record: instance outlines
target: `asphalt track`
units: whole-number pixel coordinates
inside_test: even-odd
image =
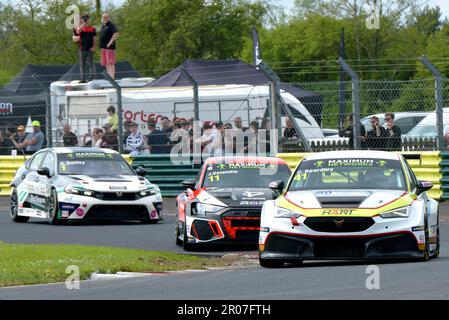
[[[129,279],[85,281],[81,282],[79,290],[67,290],[64,284],[54,284],[0,289],[0,299],[186,299],[234,299],[238,300],[257,299],[449,299],[449,224],[448,220],[449,205],[443,204],[440,210],[442,220],[441,225],[441,254],[439,258],[426,263],[418,262],[391,262],[387,263],[369,262],[305,262],[302,267],[288,267],[281,269],[263,269],[256,264],[230,269],[201,272],[193,272],[157,275]],[[155,225],[142,225],[137,223],[115,224],[80,224],[64,226],[51,226],[37,220],[31,220],[26,224],[18,224],[10,222],[7,210],[7,202],[5,198],[0,198],[0,241],[11,243],[66,243],[125,247],[182,252],[173,242],[173,203],[167,203],[166,219],[163,223]],[[370,274],[366,274],[368,266],[375,264],[379,269],[379,289],[367,289],[366,282]],[[217,251],[211,254],[223,254]]]

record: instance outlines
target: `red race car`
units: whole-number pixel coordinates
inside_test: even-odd
[[[182,245],[185,250],[191,250],[201,245],[235,243],[257,245],[259,234],[261,209],[264,201],[276,198],[277,194],[269,188],[270,181],[281,180],[286,184],[290,176],[291,172],[286,162],[282,159],[271,157],[210,157],[203,164],[196,179],[187,180],[182,183],[186,190],[177,197],[177,207],[175,231],[177,245]]]

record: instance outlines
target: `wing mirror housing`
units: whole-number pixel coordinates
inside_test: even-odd
[[[428,181],[418,181],[418,183],[416,189],[416,194],[418,195],[424,192],[429,190],[433,187],[433,183]]]
[[[38,169],[37,172],[39,175],[47,176],[49,179],[51,176],[49,168],[45,167]]]
[[[140,176],[145,177],[148,173],[148,172],[144,167],[140,166],[136,169],[136,174]]]
[[[185,189],[189,189],[194,190],[195,188],[196,183],[195,179],[187,179],[189,180],[184,180],[182,183],[182,184]]]
[[[275,180],[277,181],[274,181],[269,184],[269,188],[273,191],[278,194],[281,194],[285,186],[285,185],[284,181],[280,180]]]

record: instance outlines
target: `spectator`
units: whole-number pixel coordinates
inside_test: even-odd
[[[250,130],[251,130],[257,134],[259,127],[259,125],[257,121],[251,121],[250,126]]]
[[[63,143],[65,147],[78,146],[78,139],[76,135],[72,132],[71,131],[71,127],[69,124],[65,124],[63,128],[63,134],[62,139],[63,137]]]
[[[103,142],[103,130],[99,128],[94,128],[92,131],[92,147],[100,148]]]
[[[387,136],[387,132],[385,128],[380,125],[379,120],[377,116],[372,116],[370,120],[370,121],[372,128],[367,134],[367,138],[366,139],[368,148],[374,150],[385,150],[385,139]]]
[[[247,130],[249,128],[243,127],[242,122],[242,118],[238,116],[234,119],[234,121],[235,129],[234,129],[236,132],[239,131],[243,132]]]
[[[85,83],[92,80],[94,76],[94,65],[93,60],[96,43],[96,31],[95,27],[89,25],[89,20],[90,18],[88,14],[84,14],[82,17],[82,21],[79,28],[75,29],[73,37],[73,41],[79,43],[79,63],[80,67],[81,83]]]
[[[42,148],[44,140],[44,135],[42,131],[40,129],[40,122],[36,120],[32,121],[33,131],[33,132],[28,134],[25,139],[22,143],[19,143],[14,140],[12,140],[16,148],[21,149],[25,148],[25,153],[28,154],[34,154],[34,153]]]
[[[248,137],[244,135],[244,132],[248,129],[247,127],[243,127],[241,117],[237,116],[234,120],[234,124],[235,126],[234,130],[235,142],[235,146],[237,151],[241,152],[247,148],[248,144]]]
[[[126,142],[125,149],[130,151],[130,155],[132,156],[136,156],[142,154],[143,154],[144,146],[144,140],[140,131],[139,130],[137,123],[133,122],[129,123],[130,129],[130,134],[127,139]]]
[[[131,132],[130,128],[130,124],[133,122],[129,120],[126,120],[124,123],[123,141],[123,145],[127,145],[126,144],[127,139]],[[130,153],[126,150],[124,150],[125,153]]]
[[[156,129],[156,125],[155,120],[156,119],[150,118],[147,126],[149,133],[147,136],[147,141],[149,148],[151,154],[161,154],[168,153],[170,152],[170,148],[168,139],[166,134],[161,132],[160,130]]]
[[[14,128],[10,127],[11,128],[7,128],[6,133],[7,136],[5,137],[4,138],[3,144],[6,150],[7,150],[7,154],[11,154],[12,149],[17,150],[14,145],[12,141],[11,137],[13,137],[13,139],[17,141],[19,138],[17,134],[16,133]]]
[[[194,142],[201,144],[201,151],[206,154],[210,155],[212,150],[212,146],[211,144],[214,140],[216,135],[214,135],[212,126],[210,124],[206,123],[205,123],[203,127],[203,133],[201,137]]]
[[[290,118],[286,118],[286,127],[284,131],[283,136],[284,140],[295,140],[299,139],[299,136],[296,130],[293,126],[293,124]]]
[[[233,127],[231,123],[227,123],[222,127],[224,127],[224,131],[223,148],[225,154],[222,155],[226,155],[233,154],[237,151],[236,150],[234,138],[234,132]]]
[[[265,149],[261,153],[269,154],[271,151],[271,143],[270,139],[271,123],[270,119],[266,118],[265,117],[262,121],[260,130],[265,130],[265,137],[260,140],[259,143],[259,149],[264,147],[263,146],[264,144]]]
[[[92,147],[92,137],[90,131],[86,133],[85,133],[83,137],[83,147]]]
[[[103,127],[104,131],[101,147],[104,148],[110,148],[114,150],[118,151],[118,138],[116,133],[112,130],[112,126],[110,123],[106,123]]]
[[[7,144],[4,138],[4,135],[2,131],[0,131],[0,155],[10,155],[11,153],[10,148]],[[9,139],[8,141],[10,141]]]
[[[168,118],[169,117],[162,117],[161,120],[161,132],[166,135],[169,148],[168,153],[169,153],[173,144],[172,145],[171,136],[172,131],[173,133],[173,128],[171,122]]]
[[[110,20],[108,13],[104,13],[102,16],[102,25],[100,33],[101,62],[101,65],[105,67],[108,74],[112,79],[115,79],[116,47],[116,41],[119,35],[118,31],[116,27]]]
[[[107,109],[108,116],[107,123],[111,124],[113,132],[118,130],[118,116],[116,113],[114,106],[110,105]]]
[[[394,113],[387,112],[386,114],[385,112],[385,121],[387,125],[387,133],[386,146],[386,150],[391,151],[400,151],[402,148],[402,146],[401,131],[399,127],[395,125],[394,118]]]
[[[220,121],[216,123],[215,122],[215,126],[217,130],[217,131],[210,146],[212,156],[220,156],[224,155],[225,147],[225,131],[223,123]]]
[[[351,113],[346,116],[347,127],[340,131],[339,134],[340,137],[344,137],[349,138],[349,142],[348,140],[350,150],[351,149],[354,149],[353,127],[353,114]],[[360,122],[359,121],[360,131],[360,143],[361,149],[366,149],[367,147],[365,126]]]
[[[17,148],[17,145],[19,145],[23,143],[25,141],[26,137],[26,130],[24,126],[23,125],[19,125],[17,128],[17,134],[10,134],[9,138],[14,148],[18,150],[18,152],[24,153],[24,148]]]

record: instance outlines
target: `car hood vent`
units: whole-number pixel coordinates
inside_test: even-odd
[[[355,208],[359,207],[362,202],[367,198],[365,197],[317,197],[317,199],[320,203],[323,209],[324,208]]]

